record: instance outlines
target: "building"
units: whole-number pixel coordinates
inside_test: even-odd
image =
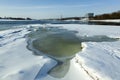
[[[91,18],[94,17],[94,13],[88,13],[84,16],[87,18]]]

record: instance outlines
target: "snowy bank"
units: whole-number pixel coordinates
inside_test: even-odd
[[[99,22],[111,22],[116,23],[120,23],[120,19],[110,19],[112,20],[106,19],[108,20],[90,20],[88,21]]]
[[[47,57],[43,56],[37,56],[33,55],[33,53],[27,49],[27,42],[24,36],[26,36],[24,35],[30,32],[28,30],[24,28],[19,28],[21,29],[15,29],[11,30],[1,31],[0,34],[2,37],[0,39],[0,45],[1,43],[0,50],[0,80],[33,80],[39,76],[37,76],[36,76],[42,68],[43,67],[47,69],[46,70],[46,73],[45,71],[41,71],[41,74],[47,75],[47,71],[49,71],[49,69],[55,65],[56,65],[56,62],[53,60]],[[45,64],[48,64],[48,66],[45,66]],[[49,68],[47,68],[45,67],[48,67],[49,65]],[[40,76],[42,75],[38,75]]]
[[[96,77],[100,80],[120,80],[120,75],[119,77],[120,71],[120,66],[119,68],[120,64],[120,41],[116,41],[118,42],[99,42],[101,43],[91,42],[83,43],[84,46],[85,44],[85,49],[81,52],[78,54],[76,54],[76,60],[78,61],[79,65],[82,65],[88,72],[88,73],[92,75],[92,74],[96,75]]]

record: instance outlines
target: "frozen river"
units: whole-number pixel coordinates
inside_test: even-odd
[[[57,22],[45,22],[39,21],[29,24],[29,21],[24,23],[20,22],[14,23],[16,22],[8,22],[8,23],[4,21],[4,22],[0,23],[0,71],[1,71],[0,75],[0,79],[3,80],[14,80],[12,79],[21,80],[34,80],[32,79],[37,80],[37,79],[44,80],[64,80],[68,79],[72,80],[76,75],[77,79],[76,80],[82,79],[87,80],[92,80],[88,77],[94,78],[94,72],[90,71],[90,69],[94,69],[97,74],[97,78],[102,78],[98,76],[105,76],[110,78],[112,79],[116,78],[114,76],[116,76],[117,80],[120,78],[114,72],[112,77],[109,72],[105,72],[105,70],[109,65],[112,70],[115,67],[117,67],[115,71],[119,73],[118,67],[116,66],[112,67],[111,63],[112,65],[116,63],[119,65],[119,47],[112,51],[112,54],[111,51],[109,56],[109,48],[107,51],[106,47],[113,49],[111,45],[113,45],[113,48],[117,46],[118,46],[120,37],[120,30],[119,26],[108,26],[80,24],[57,24],[59,23],[55,24]],[[76,62],[80,63],[80,68],[74,68],[76,64]],[[100,68],[102,74],[97,73]],[[74,77],[70,76],[73,72],[75,75]],[[99,48],[99,46],[103,46],[101,44],[104,46],[97,50],[96,48]],[[15,70],[15,72],[11,73],[10,74],[11,70]],[[79,74],[75,72],[80,69]],[[101,59],[102,57],[104,61],[107,60],[104,63]],[[31,77],[25,76],[29,74],[31,75]],[[16,64],[15,68],[11,65]],[[113,62],[109,62],[110,58]],[[32,55],[29,51],[33,52]],[[78,57],[75,57],[77,53]],[[73,61],[77,59],[79,59],[77,61]],[[102,64],[105,67],[101,67]],[[89,73],[93,73],[90,76]],[[84,75],[83,79],[81,76]],[[34,75],[31,73],[33,71]],[[20,47],[23,46],[24,44],[24,47]],[[11,59],[9,58],[14,57]],[[81,61],[86,60],[83,62]],[[84,67],[87,66],[88,68]],[[55,23],[53,24],[50,23]],[[96,51],[94,52],[91,51]],[[99,53],[97,54],[94,53]],[[108,58],[105,57],[110,57]],[[21,66],[24,65],[23,67]],[[82,75],[80,76],[77,75]]]

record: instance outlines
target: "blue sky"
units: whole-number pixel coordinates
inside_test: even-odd
[[[120,10],[120,0],[0,0],[0,16],[2,17],[6,16],[19,17],[28,17],[40,19],[47,18],[57,18],[61,16],[62,15],[63,17],[76,16],[84,16],[86,13],[93,12],[96,14],[108,13],[111,12],[115,11]]]

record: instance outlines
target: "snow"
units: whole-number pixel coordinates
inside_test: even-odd
[[[90,37],[98,35],[105,35],[109,37],[116,38],[120,38],[120,27],[119,26],[115,26],[101,25],[93,25],[79,24],[49,24],[45,27],[49,26],[48,27],[50,26],[55,27],[59,27],[60,29],[60,27],[65,29],[73,31],[77,31],[77,36],[85,36]]]
[[[16,29],[12,29],[8,30],[0,31],[0,80],[120,80],[120,75],[119,77],[120,71],[120,67],[119,69],[120,64],[120,28],[119,26],[95,25],[75,24],[50,24],[42,25],[37,24],[33,25],[30,25],[25,28],[24,26],[23,28],[21,27]],[[77,53],[76,54],[74,58],[70,60],[70,66],[69,70],[66,75],[62,78],[55,78],[47,74],[48,71],[57,64],[54,60],[44,55],[41,55],[37,56],[33,54],[33,52],[27,49],[27,42],[25,38],[25,35],[28,34],[30,29],[28,28],[33,28],[37,29],[39,27],[58,27],[64,29],[66,29],[72,31],[77,31],[76,36],[80,37],[78,38],[85,37],[89,37],[100,36],[104,35],[111,38],[119,38],[117,41],[110,42],[108,41],[95,42],[95,41],[82,42],[83,50]]]
[[[25,36],[25,34],[26,34],[30,32],[25,29],[25,28],[22,28],[18,29],[11,30],[1,31],[0,33],[0,37],[1,35],[0,42],[0,46],[2,46],[16,40]]]
[[[120,19],[113,19],[109,20],[111,19],[108,19],[104,20],[90,20],[90,21],[103,22],[109,22],[120,23]]]
[[[84,18],[80,20],[73,20],[75,19],[67,20],[63,20],[66,21],[77,21],[86,22],[90,21],[97,22],[111,22],[116,23],[120,23],[120,19],[110,19],[98,20],[89,20],[88,18]]]
[[[5,35],[3,37],[6,39],[2,40],[1,39],[1,43],[5,43],[6,43],[6,44],[6,45],[1,46],[0,49],[0,80],[34,80],[34,79],[38,73],[40,69],[44,66],[45,68],[44,64],[49,63],[49,66],[53,66],[56,65],[56,61],[53,60],[47,57],[43,56],[38,56],[32,55],[34,54],[25,47],[27,46],[26,39],[22,36],[25,36],[26,33],[28,33],[30,32],[25,29],[26,28],[21,29],[23,28],[19,29],[11,30],[6,30],[5,32],[3,31],[2,30],[1,35]],[[18,31],[21,30],[24,32],[13,33],[13,32]],[[40,72],[43,73],[45,74],[45,72]],[[9,42],[11,43],[7,43],[5,42]],[[47,70],[49,70],[48,68]],[[10,34],[11,33],[13,34]],[[18,38],[20,39],[17,39]],[[7,38],[7,41],[6,40]],[[14,40],[15,39],[17,40]]]
[[[100,77],[101,75],[100,80],[103,78],[103,80],[120,80],[120,75],[119,77],[120,71],[120,66],[119,68],[120,64],[120,41],[116,41],[118,42],[102,42],[98,43],[94,42],[87,42],[82,44],[87,46],[83,48],[86,48],[81,52],[78,54],[76,54],[76,57],[79,61],[80,62],[85,66],[83,67],[87,67],[88,69],[87,68],[88,72],[90,72],[96,74],[96,73],[99,74]],[[89,68],[93,69],[92,71],[89,71]],[[83,61],[80,60],[83,59]]]

